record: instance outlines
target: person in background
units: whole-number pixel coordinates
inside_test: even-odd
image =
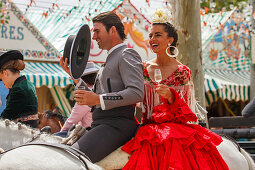
[[[91,127],[92,117],[91,109],[89,106],[85,105],[80,105],[76,103],[75,104],[70,115],[64,124],[60,132],[55,133],[54,135],[63,137],[67,137],[67,135],[68,131],[73,124],[78,124],[85,128]],[[95,80],[98,70],[95,66],[93,62],[88,62],[85,69],[83,74],[81,78],[77,83],[76,81],[76,88],[79,88],[79,86],[81,83],[81,81],[84,81],[90,89],[92,89],[94,84]]]
[[[144,67],[143,76],[144,76],[145,92],[144,100],[141,105],[142,109],[142,125],[133,139],[132,139],[122,147],[122,150],[131,155],[128,162],[122,170],[138,170],[142,169],[151,170],[175,169],[190,170],[196,169],[211,170],[228,169],[228,167],[216,148],[222,141],[220,136],[196,124],[197,120],[197,116],[192,111],[187,103],[190,103],[193,87],[191,71],[187,66],[179,62],[176,58],[178,55],[178,50],[176,47],[178,38],[177,31],[170,22],[170,16],[167,11],[157,10],[153,15],[153,22],[149,36],[149,44],[153,52],[156,53],[156,57],[144,63]]]
[[[0,78],[3,82],[7,89],[9,89],[9,93],[6,99],[6,107],[1,114],[1,118],[12,120],[16,122],[21,122],[25,124],[29,125],[34,128],[37,128],[38,124],[37,122],[38,118],[38,104],[37,99],[36,90],[34,86],[31,82],[27,80],[25,76],[20,76],[20,71],[25,68],[25,64],[23,61],[23,56],[18,50],[12,50],[5,53],[0,56]]]
[[[98,15],[93,18],[93,35],[92,39],[97,41],[99,48],[108,51],[106,60],[103,66],[99,72],[94,85],[93,91],[77,90],[75,92],[75,99],[78,104],[93,106],[93,108],[91,129],[76,142],[71,146],[84,152],[90,159],[94,163],[99,161],[116,149],[124,144],[133,137],[137,127],[134,116],[136,103],[143,100],[144,91],[143,76],[143,67],[141,58],[137,52],[132,49],[128,48],[124,41],[126,36],[124,32],[124,26],[119,17],[113,12],[105,12]],[[70,70],[66,67],[67,63],[67,59],[60,65],[63,65],[65,70]]]

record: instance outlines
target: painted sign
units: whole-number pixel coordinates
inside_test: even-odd
[[[117,14],[121,19],[124,24],[125,29],[125,33],[127,37],[125,41],[129,48],[132,48],[137,51],[140,55],[143,61],[145,61],[155,57],[155,54],[150,50],[148,42],[149,42],[149,28],[150,22],[141,14],[137,11],[137,9],[126,1],[125,0],[121,6],[121,7],[117,8],[115,12],[117,13]],[[90,58],[91,61],[102,62],[106,61],[105,60],[107,55],[106,51],[99,50],[96,41],[92,41],[91,47]]]
[[[24,56],[25,60],[50,60],[59,61],[60,54],[38,30],[32,25],[28,19],[24,17],[21,11],[11,2],[11,8],[6,8],[9,10],[4,13],[8,15],[7,20],[9,22],[0,22],[0,50],[4,51],[13,50],[19,50]]]
[[[247,22],[245,22],[244,18],[240,17],[239,13],[234,12],[225,24],[220,27],[217,34],[211,39],[211,43],[207,47],[207,48],[203,50],[203,62],[206,68],[214,68],[231,70],[235,70],[250,71],[250,59],[249,61],[250,53],[250,34]]]
[[[10,10],[10,19],[8,24],[0,24],[0,48],[5,49],[10,49],[25,50],[29,50],[34,51],[32,50],[41,51],[47,51],[45,48],[35,37],[14,14]]]

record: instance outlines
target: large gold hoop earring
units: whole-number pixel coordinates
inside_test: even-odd
[[[179,52],[180,51],[176,48],[178,47],[172,46],[171,45],[169,42],[167,49],[166,47],[166,53],[169,57],[176,58],[178,56]],[[175,54],[173,54],[173,55],[168,52],[168,50],[169,52],[171,47],[175,49],[174,52],[175,50]]]

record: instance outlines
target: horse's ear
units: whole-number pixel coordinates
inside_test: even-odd
[[[59,108],[57,107],[55,107],[52,112],[55,114],[59,114]]]

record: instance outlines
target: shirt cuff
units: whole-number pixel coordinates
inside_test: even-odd
[[[105,110],[105,104],[103,98],[103,96],[106,96],[106,94],[101,94],[100,96],[99,94],[101,108],[103,110]]]

